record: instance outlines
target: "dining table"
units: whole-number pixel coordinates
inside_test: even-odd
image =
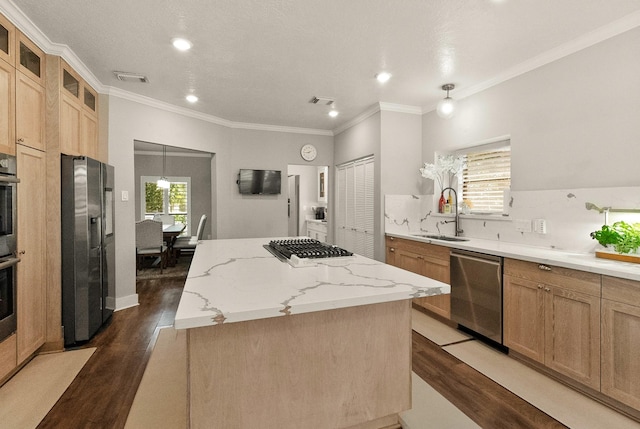
[[[176,223],[172,224],[163,225],[163,239],[167,245],[168,259],[167,264],[170,266],[175,266],[176,260],[175,254],[173,246],[178,236],[183,232],[186,227],[186,225],[182,223]]]

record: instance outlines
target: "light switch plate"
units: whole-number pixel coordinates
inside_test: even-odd
[[[128,201],[129,199],[128,191],[124,190],[123,190],[121,194],[121,200],[124,201]]]

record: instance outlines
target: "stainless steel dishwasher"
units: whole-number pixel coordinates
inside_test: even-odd
[[[503,344],[502,325],[502,273],[503,257],[455,249],[450,252],[451,310],[451,319],[460,325],[480,334],[500,344]]]

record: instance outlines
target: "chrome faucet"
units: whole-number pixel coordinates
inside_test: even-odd
[[[449,223],[454,222],[455,224],[455,236],[458,236],[464,232],[462,229],[459,229],[459,219],[458,204],[457,193],[455,189],[451,187],[447,187],[442,190],[443,194],[445,190],[450,190],[454,192],[454,194],[455,216],[453,221],[445,221],[442,223]]]

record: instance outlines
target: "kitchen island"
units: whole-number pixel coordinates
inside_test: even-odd
[[[294,267],[279,260],[262,247],[269,239],[204,240],[198,246],[192,262],[176,316],[175,328],[187,330],[188,343],[189,419],[191,428],[371,428],[394,427],[398,421],[398,413],[411,407],[411,299],[451,292],[448,285],[357,255],[351,257],[322,259],[314,266]]]

